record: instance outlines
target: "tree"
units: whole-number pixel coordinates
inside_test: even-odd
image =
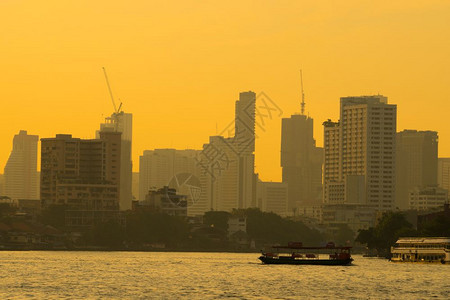
[[[142,244],[157,243],[163,243],[173,247],[185,243],[189,235],[189,227],[187,223],[183,218],[155,212],[146,211],[142,212],[132,212],[127,217],[126,235],[129,242],[140,245]]]
[[[441,236],[443,237],[450,236],[450,217],[443,215],[442,215],[432,219],[433,220],[426,221],[420,224],[420,231],[419,231],[421,236],[436,236],[434,237]]]
[[[93,241],[96,245],[103,246],[111,248],[120,248],[123,244],[125,236],[125,229],[119,224],[113,220],[109,220],[109,221],[95,225],[92,231],[94,240]]]
[[[368,248],[377,250],[378,254],[388,256],[390,247],[395,244],[399,237],[404,236],[416,236],[417,232],[413,229],[412,225],[406,219],[404,214],[400,212],[385,212],[376,226],[367,230],[360,230],[358,235],[356,241],[367,245]]]
[[[336,233],[333,239],[336,244],[341,245],[346,245],[354,241],[355,237],[355,232],[346,224],[340,224]]]
[[[285,218],[273,213],[262,212],[256,208],[250,208],[243,210],[236,210],[232,213],[239,216],[245,216],[247,219],[247,233],[250,239],[254,239],[259,245],[280,243],[281,244],[286,244],[291,241],[299,241],[307,244],[316,245],[323,241],[323,237],[317,230],[311,229],[299,221],[296,221]]]
[[[231,215],[229,212],[221,211],[209,211],[204,214],[203,223],[204,224],[210,226],[212,225],[216,228],[226,231],[228,230],[228,220]]]

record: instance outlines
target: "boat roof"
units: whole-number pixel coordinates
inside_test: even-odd
[[[412,244],[410,243],[418,244],[430,244],[428,243],[434,244],[439,243],[439,244],[443,243],[447,243],[450,244],[450,237],[401,237],[397,240],[396,244]]]
[[[300,246],[302,247],[282,246],[272,246],[272,248],[281,249],[294,249],[299,250],[303,249],[308,250],[329,249],[350,249],[353,247],[347,246],[334,246],[332,247],[328,246],[318,247],[306,247]]]

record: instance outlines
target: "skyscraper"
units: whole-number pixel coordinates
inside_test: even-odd
[[[235,103],[235,136],[227,146],[233,145],[233,152],[235,152],[235,157],[238,161],[239,195],[238,208],[256,207],[255,198],[256,200],[256,181],[254,171],[254,165],[255,157],[254,153],[255,149],[255,138],[256,140],[255,130],[256,94],[252,91],[242,92],[239,95],[239,99]]]
[[[396,134],[396,206],[401,209],[409,209],[409,194],[414,188],[437,187],[438,161],[438,133],[434,131],[405,130]]]
[[[15,135],[13,141],[13,148],[4,169],[4,183],[5,189],[4,194],[13,199],[39,199],[38,175],[37,170],[37,151],[38,135],[28,135],[26,131],[21,130],[18,135]]]
[[[230,211],[235,208],[241,208],[256,207],[256,178],[254,171],[255,127],[256,96],[254,92],[249,91],[240,93],[239,99],[235,104],[235,112],[234,137],[214,136],[210,137],[210,141],[203,146],[203,150],[199,153],[198,160],[200,171],[201,192],[199,201],[188,208],[188,215],[198,215],[210,210],[217,210]],[[231,126],[229,131],[233,131]]]
[[[362,203],[360,195],[365,194],[365,202],[382,210],[389,210],[393,208],[395,197],[395,143],[396,121],[396,105],[388,104],[387,97],[377,95],[373,96],[343,97],[340,101],[340,123],[328,121],[324,123],[325,156],[324,171],[325,188],[324,201],[328,203],[327,195],[335,199],[339,195],[330,195],[331,187],[336,191],[342,194],[341,204],[350,199]],[[335,188],[341,183],[342,189]],[[355,193],[351,196],[347,193]]]
[[[96,138],[99,138],[99,133],[106,128],[113,129],[114,131],[122,133],[121,140],[121,155],[120,159],[121,163],[120,186],[120,210],[126,210],[131,209],[132,197],[132,114],[121,111],[119,112],[114,112],[111,116],[106,118],[104,123],[100,124],[100,130],[96,132]]]
[[[282,118],[281,147],[282,182],[288,184],[288,198],[289,196],[288,206],[289,210],[295,209],[302,205],[308,205],[320,203],[322,195],[322,172],[323,148],[316,147],[316,143],[313,137],[313,119],[304,115],[295,114],[288,118]]]

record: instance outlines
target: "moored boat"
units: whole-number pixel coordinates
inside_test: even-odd
[[[264,264],[283,264],[306,265],[349,265],[354,260],[351,257],[350,251],[351,247],[341,247],[335,246],[335,244],[331,242],[323,247],[305,247],[299,242],[291,242],[286,246],[273,246],[274,252],[262,252],[262,254],[259,258]]]
[[[391,246],[391,262],[418,262],[441,263],[450,263],[450,237],[400,237],[392,248]]]

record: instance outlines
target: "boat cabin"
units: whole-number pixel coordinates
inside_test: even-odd
[[[391,259],[392,262],[431,262],[450,263],[450,237],[403,237],[398,239],[394,246],[391,249],[392,258]]]

